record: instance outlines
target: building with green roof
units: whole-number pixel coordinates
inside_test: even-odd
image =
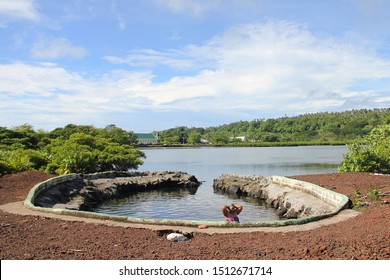
[[[138,144],[149,145],[153,145],[158,144],[158,137],[157,137],[152,133],[136,133],[138,142]]]

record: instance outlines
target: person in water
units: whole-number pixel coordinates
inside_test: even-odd
[[[228,206],[227,205],[223,205],[221,209],[226,221],[229,222],[235,222],[239,223],[239,219],[238,216],[242,210],[243,208],[244,207],[238,204],[232,204]]]

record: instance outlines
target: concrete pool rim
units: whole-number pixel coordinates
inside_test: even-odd
[[[272,180],[277,183],[287,185],[290,187],[303,191],[319,198],[329,203],[334,207],[332,211],[325,213],[295,219],[277,220],[253,222],[233,223],[197,220],[181,220],[159,219],[153,219],[132,217],[109,215],[86,211],[41,207],[34,205],[34,201],[39,193],[59,183],[75,180],[79,174],[72,173],[55,177],[39,183],[32,188],[24,202],[24,206],[31,210],[61,215],[112,221],[135,224],[144,225],[176,226],[191,227],[197,227],[200,225],[205,225],[209,227],[224,228],[250,228],[273,227],[280,227],[294,225],[300,225],[329,218],[339,213],[340,211],[348,208],[349,201],[347,196],[338,193],[311,183],[280,176],[271,176]]]

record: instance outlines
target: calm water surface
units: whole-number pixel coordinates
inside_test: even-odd
[[[194,175],[203,183],[194,194],[183,190],[177,191],[167,190],[152,191],[137,194],[125,199],[110,201],[100,206],[95,212],[145,218],[172,219],[223,221],[220,208],[222,204],[238,203],[243,205],[244,209],[240,216],[241,221],[264,221],[278,219],[272,208],[267,208],[262,201],[249,198],[243,198],[213,193],[212,180],[226,173],[236,173],[250,175],[279,175],[284,176],[321,173],[332,173],[337,172],[337,166],[341,162],[343,154],[347,152],[346,146],[306,146],[302,147],[266,147],[218,148],[214,147],[194,148],[157,148],[143,149],[147,157],[139,171],[156,171],[171,170],[184,171]]]

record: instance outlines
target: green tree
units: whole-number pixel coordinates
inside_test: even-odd
[[[0,146],[9,150],[22,149],[36,149],[38,144],[37,136],[31,125],[27,124],[23,124],[25,125],[17,126],[11,129],[8,129],[4,127],[0,127]]]
[[[94,149],[87,145],[80,145],[76,143],[71,140],[67,140],[63,145],[53,148],[53,153],[50,164],[47,171],[52,172],[55,170],[55,173],[59,174],[78,173],[88,173],[97,171],[98,162],[97,161],[98,155]]]
[[[390,172],[390,124],[375,127],[366,137],[347,146],[349,151],[343,157],[342,162],[339,167],[339,172],[375,172],[389,174]]]
[[[137,143],[137,137],[135,133],[134,132],[130,132],[123,129],[119,128],[112,124],[107,126],[102,131],[102,135],[106,137],[111,140],[111,141],[119,144],[134,145]]]
[[[165,144],[184,144],[186,143],[188,138],[189,128],[184,126],[181,126],[162,131],[159,133],[160,141]]]
[[[0,175],[32,169],[39,170],[44,170],[51,173],[63,174],[66,173],[86,173],[99,171],[118,170],[126,170],[137,167],[144,162],[140,159],[146,156],[138,150],[132,145],[137,141],[136,136],[133,132],[129,132],[117,127],[114,125],[110,125],[103,129],[99,129],[91,126],[69,124],[63,128],[57,128],[49,133],[42,130],[35,132],[31,125],[26,124],[9,129],[4,127],[0,127]]]
[[[217,145],[220,144],[220,145],[227,144],[229,142],[229,138],[228,134],[223,132],[224,131],[221,131],[216,133],[210,136],[212,137],[210,138],[212,143]]]
[[[143,162],[140,158],[145,157],[144,153],[129,145],[116,143],[121,142],[126,138],[126,142],[130,141],[127,136],[119,139],[114,137],[107,138],[105,133],[101,133],[100,136],[93,136],[80,132],[76,132],[69,136],[69,139],[64,141],[57,139],[47,148],[52,157],[47,169],[48,172],[54,172],[59,174],[72,173],[88,173],[101,171],[118,170],[124,171],[131,169],[137,169]],[[120,129],[122,137],[125,134]]]
[[[201,135],[198,131],[194,130],[191,130],[188,134],[187,143],[192,144],[197,144],[201,142]]]
[[[99,171],[113,170],[120,171],[127,171],[130,169],[138,169],[139,165],[143,164],[141,158],[145,158],[145,154],[131,146],[127,145],[120,145],[115,143],[111,143],[101,152],[99,154],[98,159]]]

